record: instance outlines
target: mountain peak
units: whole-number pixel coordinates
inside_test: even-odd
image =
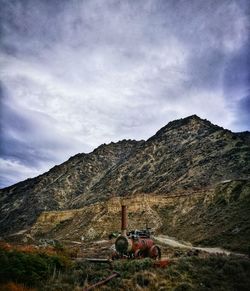
[[[209,121],[207,119],[203,119],[198,116],[195,114],[187,117],[178,119],[170,122],[159,130],[160,131],[157,131],[155,135],[148,140],[152,140],[161,136],[164,136],[166,132],[170,131],[171,130],[178,130],[184,127],[186,127],[186,131],[197,132],[198,130],[205,129],[209,129],[213,131],[220,129],[224,129],[214,124],[213,124]]]
[[[194,114],[189,116],[188,116],[182,119],[191,119],[198,120],[202,120],[198,115]]]
[[[195,114],[193,115],[191,115],[184,118],[182,118],[169,122],[165,127],[171,127],[177,128],[175,127],[180,127],[187,124],[191,122],[202,124],[208,124],[214,126],[211,122],[205,119],[200,118],[200,117]]]

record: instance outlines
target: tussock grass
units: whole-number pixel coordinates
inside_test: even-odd
[[[94,284],[110,275],[114,270],[120,273],[121,276],[114,279],[97,290],[165,290],[228,290],[249,290],[250,286],[250,260],[245,258],[217,256],[209,256],[205,258],[182,256],[177,259],[173,260],[171,264],[165,268],[155,268],[153,260],[149,259],[133,260],[123,260],[115,261],[113,265],[114,269],[112,270],[106,265],[99,263],[94,264],[86,261],[82,262],[73,262],[70,257],[62,257],[53,255],[25,253],[11,250],[6,250],[0,249],[0,289],[7,284],[19,284],[25,291],[31,288],[38,290],[81,290],[85,287]]]

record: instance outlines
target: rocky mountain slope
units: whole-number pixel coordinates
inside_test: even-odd
[[[224,240],[223,231],[237,231],[233,229],[242,229],[243,220],[248,219],[247,228],[250,220],[249,215],[250,211],[249,198],[250,156],[250,136],[249,132],[241,133],[234,133],[212,124],[194,115],[189,117],[171,122],[161,129],[147,141],[123,141],[100,146],[90,154],[78,154],[61,165],[55,167],[48,172],[33,179],[30,179],[1,190],[0,197],[0,233],[5,236],[20,230],[29,230],[32,225],[32,235],[48,235],[52,237],[61,237],[71,236],[76,239],[82,234],[88,237],[95,236],[105,236],[105,231],[116,228],[119,223],[119,217],[110,215],[119,212],[119,206],[111,207],[113,199],[118,199],[118,206],[123,198],[128,199],[130,205],[144,201],[142,197],[146,197],[150,202],[144,203],[144,210],[132,211],[130,219],[133,225],[139,221],[144,223],[145,219],[151,221],[155,230],[177,235],[181,238],[198,241],[212,241],[213,227],[231,225],[224,230],[220,229],[213,241],[215,242],[221,236]],[[213,214],[214,208],[227,217],[228,221],[217,221]],[[214,203],[214,197],[220,197],[221,201],[231,201]],[[239,212],[244,208],[245,218],[240,218]],[[235,223],[231,223],[235,214],[237,218]],[[226,199],[229,194],[236,198]],[[205,235],[206,227],[210,236]]]
[[[100,193],[122,195],[128,195],[132,193],[153,193],[170,194],[177,191],[200,189],[211,187],[224,180],[249,177],[250,169],[250,161],[249,142],[245,142],[240,134],[236,134],[203,120],[196,116],[192,116],[184,119],[172,122],[160,130],[152,137],[138,148],[134,150],[126,161],[117,165],[93,186],[92,193]]]
[[[71,158],[66,162],[53,168],[48,172],[33,179],[29,179],[2,190],[0,196],[0,234],[7,234],[21,229],[25,229],[33,223],[41,212],[45,210],[56,210],[69,208],[70,202],[83,193],[87,193],[92,186],[102,178],[110,168],[126,158],[135,147],[139,146],[143,142],[130,141],[121,141],[117,143],[112,143],[108,145],[102,145],[89,154],[78,154]]]

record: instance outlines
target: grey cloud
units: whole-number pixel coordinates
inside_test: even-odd
[[[247,125],[249,126],[250,122],[250,91],[249,94],[246,96],[242,97],[240,101],[235,105],[234,109],[237,113],[237,114],[241,116],[241,118],[235,121],[235,127],[236,125],[238,129],[239,127],[239,131],[244,131],[248,130],[249,132],[249,127],[247,127],[245,126]]]
[[[233,130],[246,129],[249,125],[244,112],[249,81],[246,61],[249,56],[247,33],[249,1],[205,1],[164,0],[119,1],[115,0],[101,1],[97,0],[81,1],[1,0],[1,45],[0,49],[1,77],[4,86],[2,102],[2,154],[5,169],[6,185],[40,172],[78,152],[87,152],[102,143],[127,138],[146,139],[169,121],[195,113],[216,123]],[[19,175],[20,171],[25,172],[24,176]],[[19,170],[13,172],[13,167]]]
[[[224,85],[227,95],[229,98],[233,98],[234,96],[230,94],[230,92],[234,92],[236,90],[241,90],[242,88],[246,91],[249,89],[250,85],[250,69],[249,71],[250,65],[250,37],[244,46],[243,46],[241,50],[240,50],[229,58],[228,59],[226,64],[225,67],[223,78]]]

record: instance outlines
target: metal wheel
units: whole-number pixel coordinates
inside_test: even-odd
[[[134,257],[137,259],[144,257],[143,256],[143,254],[141,250],[139,249],[135,251]]]
[[[161,251],[159,247],[160,246],[154,245],[150,248],[150,249],[149,253],[151,258],[158,260],[162,259],[161,258]]]

